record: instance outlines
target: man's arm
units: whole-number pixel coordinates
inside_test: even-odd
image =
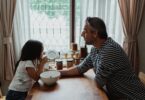
[[[91,55],[89,54],[80,64],[70,68],[66,70],[60,70],[61,76],[74,76],[81,75],[90,69],[94,67],[93,66],[91,59]]]
[[[71,67],[71,68],[64,70],[60,70],[61,76],[74,76],[81,75],[79,72],[77,67]]]

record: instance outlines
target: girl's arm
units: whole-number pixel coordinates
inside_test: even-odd
[[[26,69],[28,73],[29,76],[36,81],[39,80],[40,76],[40,73],[44,72],[43,71],[44,66],[45,64],[48,60],[47,56],[46,58],[45,56],[40,62],[40,63],[37,68],[38,69],[35,69],[31,67],[26,67]]]

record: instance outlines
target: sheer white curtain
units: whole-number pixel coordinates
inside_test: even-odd
[[[118,0],[80,0],[80,17],[81,18],[77,19],[76,25],[77,23],[76,28],[76,36],[77,40],[76,40],[78,44],[82,43],[82,38],[81,40],[80,33],[82,32],[85,22],[86,17],[99,17],[103,19],[106,25],[107,29],[108,35],[111,37],[117,42],[122,45],[123,37],[123,32],[121,24],[121,18],[118,2]]]
[[[53,5],[48,3],[41,4],[46,1],[36,0],[17,0],[16,9],[14,19],[14,37],[16,57],[17,61],[20,55],[20,51],[25,42],[30,39],[35,39],[41,41],[44,45],[44,49],[45,51],[50,50],[62,51],[66,51],[69,49],[70,35],[70,29],[69,22],[70,24],[69,17],[69,13],[65,16],[63,16],[63,13],[71,12],[70,11],[70,9],[63,9],[63,7],[70,6],[69,0],[65,0],[68,2],[65,4],[61,1],[58,3],[54,1],[53,0]],[[51,16],[47,15],[47,13],[51,13],[49,12],[54,13],[59,16]],[[56,10],[55,11],[54,4],[56,8],[60,7],[62,8],[61,12],[60,10]],[[36,7],[38,9],[33,9]],[[49,0],[48,0],[49,2],[51,1]],[[34,7],[34,8],[32,7],[33,5]],[[36,3],[34,2],[36,1]],[[53,7],[54,9],[52,9]],[[62,4],[59,4],[60,3]],[[43,9],[40,9],[41,8]],[[51,17],[53,18],[50,18]]]
[[[30,39],[31,38],[30,29],[30,24],[29,9],[28,0],[17,0],[16,7],[16,9],[14,17],[14,23],[13,21],[14,25],[14,43],[16,58],[17,61],[19,58],[22,47],[26,41]]]

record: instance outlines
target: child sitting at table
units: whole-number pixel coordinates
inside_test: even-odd
[[[8,92],[6,98],[6,100],[25,100],[27,93],[31,88],[33,86],[34,82],[38,80],[41,72],[43,71],[43,66],[44,68],[45,63],[47,63],[48,59],[47,57],[43,57],[43,45],[40,41],[34,40],[28,40],[25,44],[22,49],[20,58],[16,65],[17,68],[15,74],[11,83],[10,84]]]

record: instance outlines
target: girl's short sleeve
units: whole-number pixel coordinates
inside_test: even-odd
[[[26,60],[25,67],[30,67],[35,68],[35,67],[32,61],[28,60],[27,62]]]

